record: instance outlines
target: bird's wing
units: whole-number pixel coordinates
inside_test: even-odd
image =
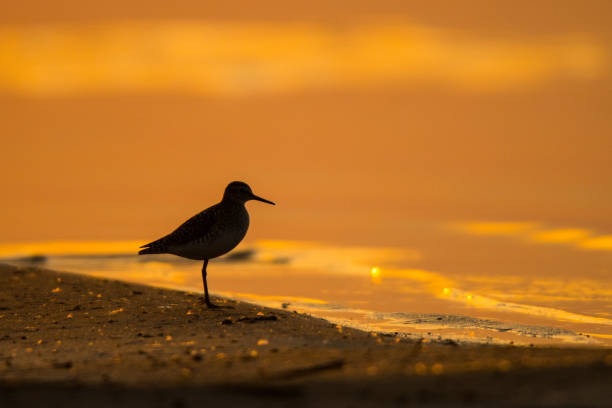
[[[166,236],[140,247],[142,248],[149,248],[162,251],[171,246],[183,245],[197,240],[207,235],[213,228],[218,219],[217,214],[219,211],[219,205],[217,204],[197,214],[186,221],[174,231]]]

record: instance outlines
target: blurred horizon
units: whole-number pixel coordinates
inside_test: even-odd
[[[0,18],[0,107],[3,113],[3,159],[0,170],[5,199],[0,207],[1,243],[58,240],[122,240],[155,238],[167,233],[194,214],[218,201],[226,184],[235,179],[247,181],[256,193],[279,203],[274,209],[249,203],[252,225],[246,240],[270,239],[308,240],[379,246],[406,246],[415,243],[410,231],[421,224],[490,221],[542,223],[550,228],[589,229],[601,235],[612,234],[612,172],[609,165],[610,135],[612,30],[605,17],[612,11],[608,1],[468,2],[405,3],[400,1],[287,4],[276,0],[245,7],[184,1],[171,7],[161,2],[83,4],[70,0],[52,4],[36,0],[10,4]]]

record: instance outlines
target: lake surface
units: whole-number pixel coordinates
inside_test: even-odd
[[[139,246],[169,232],[188,217],[218,201],[228,181],[248,181],[255,193],[278,203],[276,207],[248,204],[252,223],[240,256],[212,261],[208,279],[212,292],[271,306],[297,310],[366,329],[473,341],[529,344],[612,345],[612,168],[609,161],[612,148],[612,36],[609,4],[566,2],[561,6],[521,0],[508,5],[449,1],[444,4],[394,2],[295,4],[281,1],[244,8],[196,3],[175,8],[154,0],[141,10],[124,6],[101,10],[70,0],[61,9],[37,0],[36,7],[14,1],[0,17],[0,110],[3,114],[0,219],[0,257],[13,263],[36,254],[44,267],[201,292],[200,264],[170,256],[135,256]]]
[[[579,228],[560,228],[531,223],[485,222],[463,222],[447,224],[414,224],[410,230],[416,246],[408,248],[352,246],[317,242],[264,240],[241,245],[231,256],[212,261],[209,267],[209,283],[212,293],[269,306],[303,312],[362,329],[402,333],[406,336],[484,342],[524,344],[612,345],[612,281],[610,273],[612,262],[612,236]],[[0,255],[11,263],[28,263],[15,258],[39,254],[44,256],[43,267],[202,293],[200,262],[184,260],[170,255],[133,256],[141,242],[118,241],[114,242],[51,242],[25,245],[7,244],[0,246]]]

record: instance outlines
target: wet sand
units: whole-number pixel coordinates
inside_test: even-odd
[[[392,335],[374,334],[337,326],[324,320],[288,311],[270,309],[220,298],[213,299],[223,308],[211,310],[201,307],[199,294],[168,290],[39,269],[1,265],[0,270],[0,406],[182,406],[204,406],[212,404],[248,404],[252,406],[286,406],[290,404],[309,406],[453,405],[508,406],[544,404],[570,406],[579,405],[606,406],[612,398],[612,350],[474,345],[458,345],[451,341],[432,342],[411,340]]]

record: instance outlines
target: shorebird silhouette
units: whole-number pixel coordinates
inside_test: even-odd
[[[218,307],[209,300],[207,280],[207,266],[210,259],[218,257],[230,251],[240,243],[246,234],[249,226],[249,216],[244,204],[251,199],[275,205],[272,201],[267,200],[255,195],[246,183],[238,181],[233,181],[226,188],[221,202],[210,207],[189,219],[171,233],[157,240],[142,246],[139,255],[150,254],[172,254],[194,260],[203,260],[202,276],[204,291],[204,302],[210,308]]]

